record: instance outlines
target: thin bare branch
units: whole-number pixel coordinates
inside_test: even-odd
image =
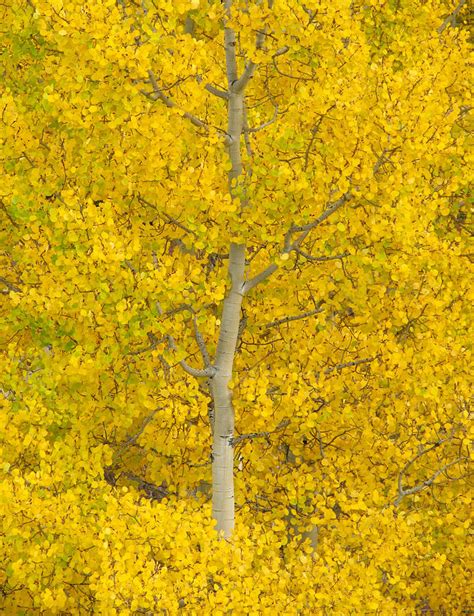
[[[239,435],[239,436],[232,439],[232,445],[234,446],[240,442],[249,439],[263,438],[267,438],[270,436],[271,432],[260,432],[258,433],[252,433]]]
[[[451,440],[451,436],[447,438],[438,440],[431,446],[426,449],[421,450],[416,456],[407,462],[399,474],[398,483],[398,490],[400,496],[403,492],[403,479],[405,474],[412,465],[419,459],[424,455],[437,448],[446,441]]]
[[[7,290],[3,290],[1,293],[6,294],[10,292],[21,293],[21,289],[17,286],[6,279],[4,277],[0,276],[0,283],[4,284],[7,288]]]
[[[193,325],[195,337],[202,357],[206,368],[211,367],[211,362],[210,358],[205,342],[201,333],[198,326],[195,310],[194,311],[193,307],[187,304],[184,304],[176,308],[165,313],[164,312],[164,316],[171,316],[178,313],[183,311],[187,311],[191,313],[193,321]]]
[[[146,205],[159,212],[159,216],[165,218],[166,222],[175,226],[192,235],[197,236],[196,232],[195,232],[188,228],[178,220],[172,217],[165,212],[161,211],[153,204],[144,198],[140,194],[138,197],[138,201]]]
[[[319,256],[315,257],[299,249],[296,249],[297,254],[302,256],[309,261],[314,262],[324,262],[334,260],[341,260],[346,257],[350,256],[350,253],[346,252],[341,254],[328,256]]]
[[[164,94],[162,90],[159,86],[155,76],[152,70],[149,70],[148,73],[150,82],[153,88],[153,93],[154,94],[150,95],[145,92],[142,92],[146,95],[153,98],[153,100],[160,100],[169,108],[173,108],[180,109],[173,100]],[[209,125],[192,114],[188,112],[183,112],[183,117],[187,118],[194,126],[208,130],[209,130]]]
[[[205,90],[216,96],[225,100],[228,100],[229,96],[227,92],[215,87],[210,84],[206,84],[205,86]]]
[[[312,222],[305,225],[291,227],[288,233],[290,235],[297,233],[307,234],[299,237],[292,244],[288,242],[291,246],[291,250],[295,250],[304,240],[309,232],[326,220],[347,202],[352,199],[352,194],[348,191],[336,201],[328,205],[320,216]]]
[[[298,315],[293,316],[289,316],[278,319],[264,325],[265,328],[270,328],[275,327],[294,321],[300,320],[319,314],[323,312],[323,308],[319,308],[313,310],[302,313]]]
[[[212,367],[210,357],[203,337],[199,330],[195,311],[190,305],[184,304],[176,308],[164,313],[158,301],[156,307],[158,314],[161,316],[169,317],[184,311],[188,311],[192,314],[194,334],[202,357],[203,358],[206,370],[197,370],[191,367],[183,360],[178,363],[190,374],[197,377],[202,376],[212,376],[215,372],[214,368]],[[152,333],[148,332],[148,337],[151,345],[141,350],[129,352],[130,355],[137,355],[157,348],[158,344],[168,341],[168,345],[172,350],[176,350],[176,346],[173,337],[168,334],[159,339]],[[169,366],[161,355],[160,360],[169,371]]]
[[[225,100],[228,100],[229,96],[228,92],[210,84],[206,84],[204,87],[205,90],[214,95]],[[196,81],[200,84],[201,84],[203,80],[202,76],[198,75],[196,77]]]
[[[278,265],[273,263],[263,270],[258,274],[249,280],[245,282],[242,291],[245,296],[248,292],[252,289],[259,284],[271,276],[278,269]]]
[[[127,438],[127,439],[121,446],[114,455],[114,459],[118,458],[123,451],[133,445],[143,433],[145,429],[152,420],[156,414],[162,408],[158,408],[153,411],[145,418],[137,432],[133,435]]]
[[[300,245],[302,244],[310,232],[326,220],[352,198],[352,194],[348,191],[336,201],[328,205],[322,214],[312,222],[302,226],[292,226],[286,234],[284,242],[284,247],[280,254],[287,254],[293,251],[299,250]],[[272,275],[278,269],[278,265],[273,263],[245,283],[243,289],[243,293],[245,294]],[[292,242],[293,234],[301,234]]]
[[[357,366],[363,364],[369,363],[375,360],[377,356],[375,357],[365,358],[363,359],[355,360],[348,362],[342,363],[330,368],[328,368],[323,372],[327,375],[331,374],[336,371],[339,371],[345,368]]]
[[[290,421],[288,420],[283,420],[273,431],[253,433],[243,434],[233,438],[231,442],[232,446],[234,446],[239,443],[245,440],[252,440],[258,438],[268,438],[272,435],[284,429],[289,425]]]
[[[274,106],[274,114],[271,120],[268,121],[264,123],[257,127],[252,128],[248,128],[248,133],[255,133],[260,131],[269,126],[275,122],[278,116],[278,106]]]
[[[288,46],[284,46],[276,51],[273,55],[273,58],[278,57],[285,54],[289,51],[290,48]]]
[[[466,4],[466,0],[461,0],[456,7],[450,15],[449,14],[440,26],[439,25],[438,32],[441,35],[450,24],[452,27],[456,26],[458,16],[462,8]]]
[[[311,137],[305,152],[304,162],[303,169],[305,172],[308,168],[309,164],[309,157],[313,144],[318,132],[322,122],[330,111],[337,106],[334,104],[328,108],[326,112],[322,113],[314,126],[311,131]]]
[[[211,362],[209,354],[204,340],[200,331],[198,327],[196,316],[193,316],[193,322],[195,337],[205,365],[206,369],[211,367]]]
[[[3,211],[4,211],[10,222],[14,227],[19,228],[20,225],[14,220],[8,211],[8,210],[5,204],[1,198],[0,201],[0,206]]]
[[[149,331],[147,335],[150,342],[150,345],[142,349],[137,350],[126,353],[133,356],[142,354],[156,349],[159,344],[167,341],[166,336],[159,339],[152,333]]]
[[[213,366],[209,366],[204,369],[196,369],[192,367],[183,359],[178,362],[181,367],[185,370],[185,372],[196,378],[212,377],[216,374],[216,370]],[[174,339],[171,335],[167,335],[169,346],[175,352],[177,349]]]
[[[182,368],[190,375],[196,378],[208,378],[212,377],[216,374],[216,370],[213,366],[205,369],[196,369],[188,365],[185,360],[181,360],[179,363]]]
[[[402,488],[399,479],[399,493],[397,498],[394,502],[394,506],[398,506],[406,496],[412,495],[418,493],[434,484],[434,483],[439,476],[447,471],[451,467],[464,461],[468,461],[468,458],[463,456],[445,465],[440,469],[433,474],[430,478],[419,484],[411,488],[406,489]],[[423,454],[427,452],[430,450],[425,450]],[[413,461],[419,457],[418,455]]]
[[[122,475],[131,481],[138,483],[138,488],[141,489],[150,500],[155,500],[160,501],[165,498],[170,494],[167,488],[163,485],[159,485],[153,484],[130,472],[127,472]]]

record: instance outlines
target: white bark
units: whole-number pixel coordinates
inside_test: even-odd
[[[231,288],[224,301],[219,337],[214,364],[215,373],[211,380],[211,390],[214,406],[213,455],[212,469],[213,495],[212,508],[217,530],[225,539],[231,536],[234,526],[234,476],[233,467],[234,449],[233,445],[234,429],[234,411],[232,403],[232,394],[229,384],[232,378],[233,365],[238,336],[244,284],[246,245],[232,243],[230,247],[228,272],[231,280]],[[236,198],[235,190],[242,172],[241,149],[241,138],[243,130],[244,96],[244,85],[238,82],[237,64],[235,50],[236,40],[235,31],[225,26],[225,45],[228,91],[228,135],[227,140],[229,157],[231,164],[229,175],[229,190],[232,198]],[[231,0],[225,0],[226,19],[230,19]]]
[[[211,392],[213,397],[214,405],[213,458],[212,468],[213,484],[213,499],[212,508],[217,530],[226,538],[230,537],[234,527],[234,489],[233,466],[234,449],[233,445],[234,427],[234,411],[232,403],[232,394],[229,383],[232,378],[232,373],[240,319],[241,306],[243,297],[242,290],[244,278],[245,258],[245,249],[243,245],[232,244],[230,249],[229,268],[232,284],[230,291],[224,302],[220,332],[214,365],[216,372],[211,381]]]

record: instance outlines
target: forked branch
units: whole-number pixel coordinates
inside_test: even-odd
[[[204,369],[196,369],[191,366],[183,359],[178,362],[181,367],[185,370],[185,372],[197,378],[201,378],[205,377],[207,378],[212,377],[216,374],[216,370],[213,366],[209,366]],[[167,335],[168,340],[170,350],[176,351],[177,349],[174,339],[171,335]]]
[[[434,473],[426,480],[410,488],[405,488],[403,485],[405,475],[409,468],[419,459],[426,454],[435,449],[445,442],[450,441],[451,437],[443,439],[439,440],[431,446],[421,451],[413,458],[407,462],[399,474],[398,483],[398,495],[394,502],[394,506],[399,506],[403,499],[407,496],[418,493],[434,484],[437,478],[444,473],[451,467],[468,459],[464,455],[451,462],[446,464]]]
[[[320,216],[310,223],[300,226],[293,225],[288,231],[285,236],[284,247],[281,253],[282,255],[291,253],[298,250],[311,231],[321,224],[337,211],[346,203],[352,199],[352,194],[348,191],[336,201],[329,204]],[[278,269],[278,265],[273,263],[249,280],[244,284],[243,293],[245,294],[266,279]],[[292,239],[295,234],[298,234],[296,239]]]
[[[170,97],[166,96],[160,87],[152,70],[149,70],[148,73],[150,84],[152,85],[153,91],[152,95],[147,94],[149,93],[143,92],[143,93],[154,100],[160,100],[169,108],[179,108],[176,104]],[[183,112],[183,117],[187,118],[193,125],[204,129],[209,130],[209,125],[192,114],[188,112]]]
[[[451,14],[447,16],[443,23],[439,26],[438,31],[439,34],[442,34],[446,28],[450,25],[453,27],[456,26],[458,16],[462,8],[466,4],[466,0],[460,0],[458,4]]]

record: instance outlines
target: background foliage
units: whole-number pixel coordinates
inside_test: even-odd
[[[234,2],[231,25],[237,31],[239,56],[259,64],[246,96],[249,132],[243,147],[245,214],[229,196],[225,146],[226,102],[204,87],[225,88],[221,2],[9,1],[1,5],[1,156],[3,176],[0,191],[1,373],[0,604],[5,613],[137,614],[141,613],[332,614],[461,613],[473,605],[468,593],[469,492],[468,485],[472,296],[469,232],[472,172],[468,29],[458,26],[467,10],[441,1],[375,1],[316,3],[280,0],[270,10],[265,3]],[[213,354],[226,290],[229,242],[246,242],[250,276],[273,262],[279,269],[246,298],[232,388],[238,434],[235,440],[237,527],[231,542],[217,541],[209,513],[210,431],[206,383],[189,377],[178,365],[181,358],[196,364],[199,354],[193,331],[193,317]],[[327,204],[349,193],[348,203],[311,233],[300,250],[282,251],[289,228],[313,222]],[[156,100],[150,69],[157,75],[164,98]],[[255,32],[267,32],[264,48],[255,50]],[[169,333],[178,344],[174,352],[165,341]]]

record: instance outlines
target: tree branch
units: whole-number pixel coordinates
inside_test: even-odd
[[[204,87],[205,90],[214,95],[225,100],[228,100],[229,96],[227,91],[226,93],[226,91],[216,87],[211,84],[206,84]],[[203,80],[201,75],[197,75],[196,77],[196,81],[200,84],[201,84]]]
[[[340,259],[341,260],[346,257],[350,256],[350,253],[346,252],[338,255],[326,256],[321,256],[315,257],[299,249],[295,249],[296,253],[300,255],[309,261],[314,262],[324,262],[332,260],[336,260]]]
[[[444,21],[438,28],[438,34],[442,34],[446,28],[450,25],[454,27],[456,24],[456,20],[462,8],[466,2],[466,0],[460,0],[460,1],[454,10]]]
[[[418,493],[432,485],[438,477],[451,467],[469,458],[465,457],[460,457],[455,460],[445,465],[437,471],[428,479],[412,488],[403,489],[400,479],[402,476],[403,470],[400,475],[399,480],[399,487],[398,496],[394,503],[397,507],[402,501],[404,497],[417,493]],[[410,464],[425,453],[434,448],[434,446],[424,451],[413,459]]]
[[[243,434],[236,437],[232,439],[232,446],[234,446],[239,443],[243,441],[243,440],[261,438],[267,438],[270,436],[271,432],[258,432],[260,433],[255,433]]]
[[[278,319],[264,325],[265,328],[269,328],[276,327],[280,325],[299,320],[307,318],[314,315],[319,314],[323,312],[323,308],[319,308],[313,310],[302,313],[298,315],[293,316],[289,316]]]
[[[268,121],[255,128],[248,128],[247,131],[249,133],[255,133],[260,131],[274,123],[276,121],[278,114],[278,107],[279,106],[275,105],[274,110],[274,114],[271,120]]]
[[[411,495],[419,492],[432,485],[439,475],[445,472],[447,469],[463,460],[468,459],[464,457],[460,457],[450,463],[447,464],[437,471],[428,479],[412,488],[403,489],[403,484],[404,476],[410,467],[419,459],[423,456],[446,442],[451,441],[452,435],[448,437],[437,441],[429,447],[420,451],[416,456],[407,462],[399,474],[398,481],[398,495],[393,505],[398,506],[402,501],[405,496]]]
[[[171,224],[196,237],[197,236],[196,232],[188,228],[178,220],[172,217],[165,212],[159,211],[157,207],[147,200],[140,195],[138,195],[138,199],[141,203],[146,205],[157,211],[158,211],[158,216],[164,217],[167,223]]]
[[[207,378],[212,377],[216,374],[216,370],[213,366],[209,366],[204,369],[196,369],[192,367],[183,359],[178,362],[179,364],[187,373],[196,378],[207,377]],[[177,349],[174,339],[171,335],[167,335],[169,346],[175,352]]]
[[[148,415],[144,420],[138,431],[133,435],[127,438],[127,439],[122,445],[114,455],[114,459],[120,456],[123,451],[135,443],[144,431],[147,426],[152,420],[156,414],[162,408],[157,408]]]
[[[322,214],[312,222],[302,226],[292,226],[285,235],[284,247],[280,254],[287,254],[298,249],[311,231],[327,219],[339,209],[347,202],[352,199],[352,194],[348,191],[336,201],[328,205]],[[243,293],[245,294],[266,279],[276,271],[279,266],[273,263],[245,283],[243,289]],[[296,233],[301,234],[292,242],[292,236]]]
[[[273,434],[282,430],[290,424],[290,420],[283,420],[273,431],[253,433],[243,434],[233,438],[231,441],[231,445],[234,446],[239,443],[245,440],[250,439],[252,440],[258,438],[269,438]]]
[[[324,372],[324,374],[328,375],[336,371],[339,371],[345,368],[357,366],[363,364],[369,363],[375,360],[377,356],[375,357],[365,358],[363,359],[355,360],[348,362],[342,363],[330,368],[327,368]]]
[[[211,362],[209,354],[204,340],[202,336],[198,327],[196,316],[193,316],[193,322],[195,337],[204,362],[205,367],[207,368],[211,367]]]
[[[258,274],[249,280],[245,282],[243,287],[243,291],[242,291],[245,296],[248,292],[252,289],[259,284],[271,276],[278,269],[278,265],[273,263],[263,270]]]
[[[245,68],[240,78],[231,82],[232,91],[236,93],[241,93],[244,91],[250,80],[253,76],[257,67],[257,63],[250,61]],[[266,34],[266,29],[258,32],[256,38],[256,50],[262,49],[265,40]],[[269,0],[269,8],[272,9],[273,2]]]
[[[161,501],[169,495],[169,492],[164,484],[156,486],[158,485],[153,484],[130,472],[127,472],[122,475],[131,481],[138,483],[138,488],[144,491],[146,496],[151,500]]]
[[[215,87],[210,84],[206,84],[205,86],[205,90],[216,96],[225,100],[228,100],[229,96],[228,93]]]
[[[137,355],[142,354],[149,351],[155,350],[159,344],[167,340],[165,336],[159,339],[152,333],[148,331],[147,335],[150,342],[150,345],[142,349],[137,350],[128,352],[127,355]]]
[[[312,222],[301,226],[292,226],[287,234],[285,243],[289,250],[296,250],[306,238],[310,231],[318,226],[327,219],[339,209],[347,202],[352,199],[352,194],[348,191],[336,201],[328,205],[322,214]],[[302,233],[292,244],[291,241],[291,236],[296,233]]]
[[[290,50],[289,46],[284,46],[276,51],[273,55],[273,58],[275,58],[285,54]]]
[[[173,100],[164,94],[158,84],[154,74],[152,70],[149,70],[148,73],[150,82],[153,88],[153,95],[150,96],[155,100],[160,100],[169,108],[173,108],[180,109]],[[187,118],[194,126],[208,130],[209,130],[209,126],[203,121],[198,118],[192,114],[188,112],[183,112],[183,117]],[[150,97],[149,93],[143,92],[146,96]]]
[[[9,290],[5,290],[1,292],[4,294],[6,294],[10,292],[21,293],[21,289],[17,286],[6,279],[4,277],[0,276],[0,283],[4,284],[7,288]]]
[[[203,339],[197,327],[197,323],[194,323],[195,329],[195,334],[197,331],[197,342],[205,363],[209,360],[209,363],[204,370],[200,369],[196,369],[192,367],[184,360],[178,362],[181,367],[189,374],[197,378],[204,377],[213,377],[217,370],[211,365],[208,353]],[[164,337],[167,339],[169,348],[176,352],[177,348],[173,336],[168,334]],[[166,314],[168,315],[176,313],[183,310],[188,310],[194,315],[194,311],[192,307],[187,305],[184,305],[179,308]],[[160,355],[160,360],[164,366],[165,370],[169,371],[169,366],[164,358]],[[156,304],[158,314],[163,316],[163,311],[158,301]]]

